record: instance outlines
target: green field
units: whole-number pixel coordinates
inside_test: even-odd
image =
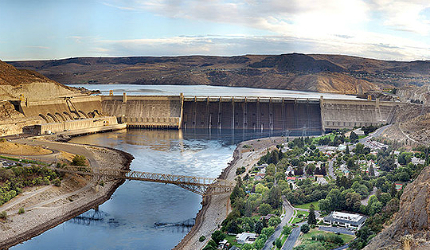
[[[301,245],[307,245],[319,242],[327,249],[332,249],[348,243],[352,241],[355,237],[355,236],[342,234],[338,235],[343,239],[344,242],[342,244],[338,244],[326,241],[320,241],[312,240],[312,236],[321,235],[327,236],[331,235],[333,236],[337,234],[330,232],[320,231],[316,229],[312,229],[311,231],[306,234],[304,234],[300,237],[301,241]]]
[[[313,138],[313,142],[311,143],[316,143],[320,138],[324,138],[329,137],[331,141],[334,139],[335,135],[334,133],[331,133],[323,136],[315,137]]]
[[[305,209],[309,209],[311,204],[315,205],[314,206],[315,211],[316,210],[320,210],[319,209],[318,201],[314,201],[314,202],[304,204],[298,205],[293,206],[296,208]]]
[[[315,235],[322,234],[326,236],[331,235],[335,235],[335,233],[322,231],[316,229],[312,229],[311,231],[306,234],[305,234],[301,236],[303,240],[308,240],[312,241],[312,236]],[[355,236],[343,234],[338,235],[344,240],[344,244],[346,244],[351,241],[355,238]]]
[[[232,235],[228,235],[224,238],[231,244],[229,245],[239,246],[240,248],[241,244],[239,244],[234,240],[236,240],[236,236]]]

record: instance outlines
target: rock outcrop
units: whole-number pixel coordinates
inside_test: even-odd
[[[400,201],[400,209],[394,217],[392,224],[386,228],[374,238],[372,239],[370,243],[365,249],[369,250],[378,249],[402,249],[409,246],[412,249],[430,249],[430,173],[430,166],[426,166],[419,176],[410,184],[406,187]]]

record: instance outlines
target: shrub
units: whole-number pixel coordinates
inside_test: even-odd
[[[85,156],[79,155],[75,155],[73,159],[72,158],[72,162],[71,164],[75,166],[86,166],[86,160]]]
[[[2,211],[0,214],[0,219],[7,219],[7,212],[6,211]]]
[[[51,183],[56,186],[59,187],[61,186],[61,180],[59,178],[55,178],[57,179],[54,179]]]
[[[303,224],[305,225],[302,225],[300,229],[302,233],[303,232],[305,234],[309,232],[310,228],[308,224]]]
[[[199,242],[203,242],[206,238],[206,237],[202,235],[201,237],[200,235]]]
[[[18,213],[18,214],[22,214],[26,212],[25,211],[23,207],[20,207]]]

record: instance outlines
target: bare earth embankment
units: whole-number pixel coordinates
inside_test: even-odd
[[[7,220],[0,222],[0,249],[7,248],[36,236],[47,230],[84,212],[101,204],[111,196],[118,186],[122,184],[123,180],[115,180],[105,182],[104,186],[98,185],[91,180],[75,175],[67,174],[62,182],[61,187],[49,186],[38,187],[27,190],[10,201],[0,207],[0,211],[6,211],[8,215]],[[56,144],[60,150],[69,151],[79,151],[86,155],[92,167],[114,168],[123,169],[128,168],[133,157],[127,153],[117,150],[98,147],[68,144],[64,143],[60,144]],[[25,214],[18,214],[18,210],[23,206],[25,210]]]
[[[209,240],[212,233],[220,227],[222,222],[231,211],[230,202],[230,193],[226,194],[220,195],[215,195],[204,199],[202,208],[197,215],[196,219],[196,223],[190,231],[174,249],[189,249],[191,250],[202,249]],[[261,156],[265,154],[269,148],[273,148],[277,145],[286,141],[286,137],[271,137],[269,138],[258,139],[242,142],[238,144],[233,154],[233,159],[229,164],[229,165],[221,174],[219,178],[233,181],[236,177],[236,169],[239,167],[245,166],[248,171],[257,163]],[[199,242],[199,237],[203,235],[207,239],[203,242]],[[244,148],[243,145],[248,145],[253,148]]]

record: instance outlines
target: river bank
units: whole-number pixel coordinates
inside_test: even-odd
[[[230,193],[218,195],[203,197],[202,207],[196,217],[196,222],[190,231],[174,249],[177,250],[181,249],[190,250],[202,249],[210,239],[212,233],[221,227],[221,223],[231,211],[230,202]],[[218,178],[234,181],[237,176],[236,173],[236,169],[243,166],[246,168],[246,172],[252,168],[267,151],[276,147],[276,145],[286,142],[286,137],[268,137],[270,138],[265,138],[250,140],[239,143],[233,153],[233,159],[223,171]],[[207,239],[200,243],[199,239],[202,235]]]
[[[19,195],[7,203],[0,207],[0,211],[6,211],[8,215],[7,220],[0,222],[0,249],[7,248],[27,240],[80,214],[105,202],[125,180],[119,180],[105,181],[103,186],[99,185],[93,180],[73,175],[66,175],[62,183],[61,187],[47,186],[34,188]],[[124,169],[129,169],[133,156],[127,153],[114,149],[102,147],[63,143],[33,140],[27,140],[26,143],[35,145],[42,144],[63,151],[74,154],[80,154],[86,156],[90,163],[91,167],[96,169],[102,167]],[[20,207],[25,207],[25,213],[17,214]]]

